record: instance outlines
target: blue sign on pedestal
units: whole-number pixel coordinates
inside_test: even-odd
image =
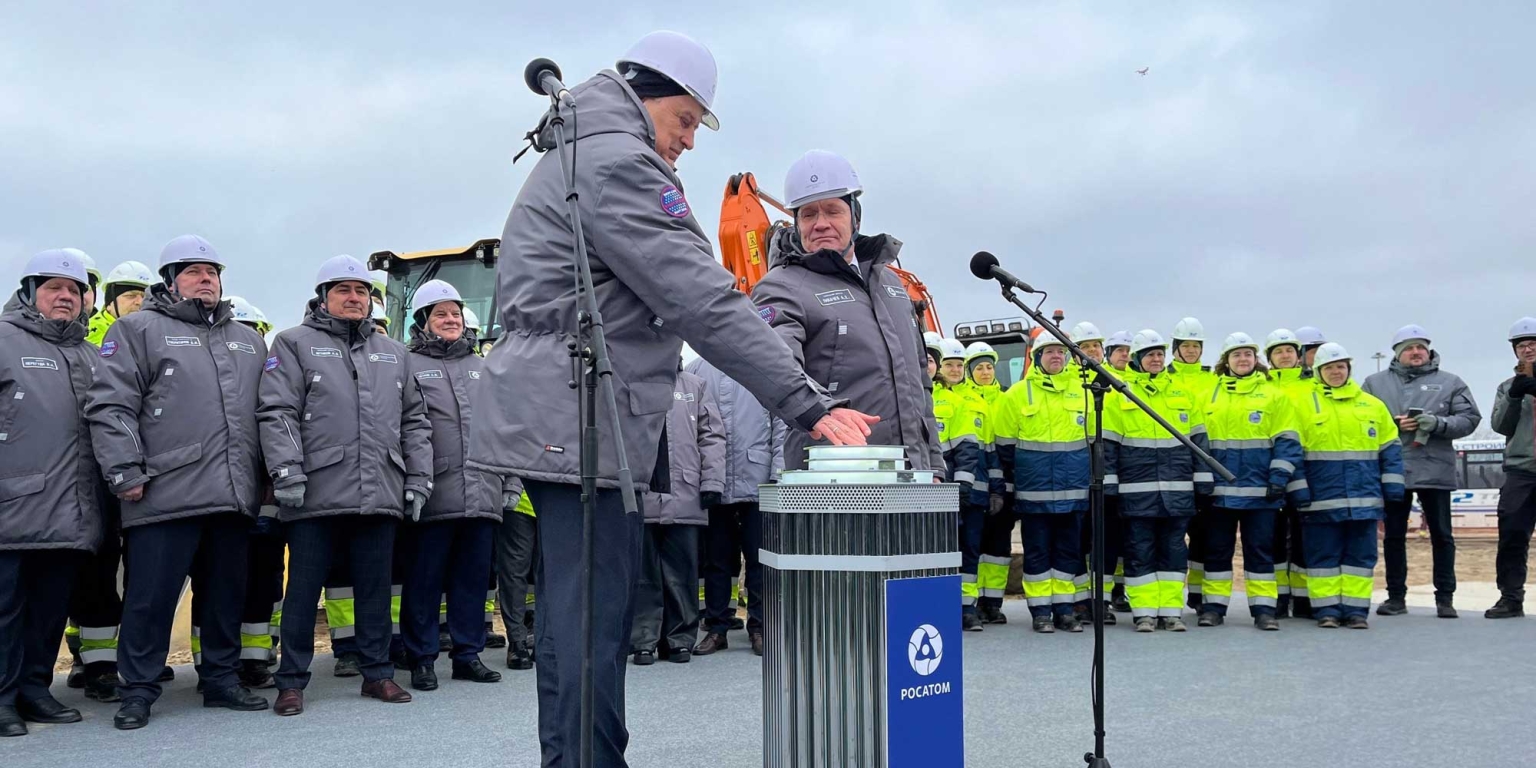
[[[963,674],[959,575],[944,576],[888,580],[885,585],[886,619],[885,634],[887,703],[887,765],[891,768],[959,768],[964,765]]]

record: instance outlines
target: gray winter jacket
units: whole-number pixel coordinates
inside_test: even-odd
[[[1492,429],[1506,438],[1504,453],[1504,467],[1536,474],[1536,416],[1533,412],[1533,407],[1536,403],[1536,397],[1525,396],[1518,402],[1509,397],[1509,390],[1514,380],[1512,376],[1499,385],[1490,422]]]
[[[783,344],[756,317],[749,300],[734,288],[734,280],[713,257],[710,244],[692,214],[677,175],[654,150],[655,130],[638,97],[616,73],[605,70],[571,91],[580,107],[578,120],[565,122],[577,147],[576,187],[598,305],[604,318],[625,450],[637,486],[645,486],[654,469],[666,412],[670,409],[681,339],[744,385],[766,406],[803,429],[809,429],[837,403],[805,376]],[[495,392],[477,413],[469,465],[505,476],[573,484],[579,482],[578,392],[566,386],[572,375],[567,346],[577,328],[571,229],[558,156],[547,151],[528,176],[507,219],[498,266],[498,311],[505,331],[487,359],[485,371]],[[600,486],[617,487],[617,467],[608,411],[600,398]],[[539,146],[553,146],[553,133],[545,130]]]
[[[1401,435],[1407,489],[1456,489],[1455,452],[1452,441],[1472,434],[1483,418],[1467,385],[1456,375],[1440,370],[1440,355],[1432,350],[1430,361],[1423,366],[1411,368],[1394,359],[1388,370],[1368,376],[1361,386],[1365,391],[1383,401],[1393,416],[1406,415],[1409,408],[1423,408],[1426,413],[1437,417],[1439,422],[1426,443],[1419,447],[1412,447],[1416,434],[1405,433]]]
[[[470,429],[482,384],[483,359],[473,353],[473,343],[467,335],[452,343],[437,337],[429,337],[417,326],[410,348],[410,369],[423,398],[431,425],[433,469],[432,494],[421,515],[421,522],[481,517],[501,521],[503,512],[499,505],[488,505],[484,508],[471,509],[465,494],[481,481],[480,473],[467,470],[464,459],[468,449]]]
[[[855,247],[857,270],[832,251],[804,254],[792,229],[781,229],[770,246],[770,272],[755,287],[752,295],[763,319],[782,337],[808,374],[835,396],[848,398],[852,409],[881,417],[866,441],[872,445],[904,445],[913,469],[944,468],[932,406],[931,382],[926,374],[926,351],[911,301],[900,279],[885,268],[895,260],[902,244],[888,235],[857,238]],[[808,445],[819,444],[803,432],[791,432],[784,439],[784,468],[803,469]]]
[[[83,415],[97,348],[85,341],[87,327],[79,321],[50,321],[14,296],[0,316],[0,551],[47,549],[97,550],[102,540],[104,528],[100,506],[98,472],[88,424]]]
[[[644,492],[643,510],[646,524],[704,525],[708,524],[708,511],[701,506],[701,494],[706,492],[723,493],[726,457],[726,440],[720,413],[711,390],[703,379],[685,371],[678,371],[673,402],[666,420],[670,483],[668,493]]]
[[[768,411],[740,384],[726,376],[717,368],[700,358],[689,364],[686,370],[704,380],[718,405],[725,433],[724,489],[721,503],[730,504],[758,501],[758,486],[769,481],[772,456],[772,430]]]
[[[260,334],[233,319],[229,303],[221,302],[210,312],[196,299],[177,300],[162,283],[150,287],[141,309],[116,321],[104,337],[87,408],[97,459],[112,494],[147,484],[140,502],[121,502],[122,527],[234,511],[255,519],[262,502],[256,408],[266,349]]]
[[[335,515],[384,515],[403,518],[405,490],[430,496],[433,460],[431,427],[421,393],[411,375],[407,347],[374,331],[372,320],[346,321],[329,315],[318,298],[310,300],[303,324],[277,334],[261,380],[259,418],[267,468],[276,490],[306,483],[303,507],[280,509],[283,522]]]

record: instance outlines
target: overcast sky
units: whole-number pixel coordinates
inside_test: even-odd
[[[1416,321],[1431,331],[1448,367],[1469,381],[1485,413],[1514,360],[1504,334],[1517,317],[1536,314],[1536,97],[1528,45],[1536,7],[1526,3],[912,3],[540,3],[408,3],[223,4],[9,3],[0,32],[0,273],[7,283],[33,251],[67,245],[87,249],[105,270],[127,257],[153,263],[163,242],[188,231],[206,235],[231,263],[225,289],[253,300],[281,327],[297,321],[317,264],[331,254],[439,248],[497,235],[529,163],[509,163],[544,104],[521,85],[521,67],[534,56],[554,57],[572,85],[611,63],[635,39],[654,28],[676,28],[710,45],[720,63],[719,134],[704,132],[678,167],[699,222],[714,234],[720,191],[730,173],[750,169],[775,193],[790,162],[808,148],[834,149],[852,159],[865,184],[865,231],[888,231],[905,241],[903,262],[934,289],[944,323],[1012,314],[993,290],[967,273],[968,256],[982,248],[1051,296],[1045,304],[1105,329],[1171,328],[1181,316],[1196,315],[1213,336],[1316,324],[1355,353],[1366,373],[1399,325]]]

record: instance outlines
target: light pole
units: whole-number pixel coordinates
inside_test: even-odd
[[[1377,372],[1380,372],[1382,368],[1382,361],[1388,356],[1378,350],[1372,357],[1377,363]]]

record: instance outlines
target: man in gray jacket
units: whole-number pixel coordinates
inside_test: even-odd
[[[26,722],[71,723],[82,720],[81,712],[58,702],[49,692],[77,565],[100,546],[103,534],[97,491],[99,479],[88,427],[82,413],[93,373],[95,347],[86,342],[84,293],[89,289],[84,263],[60,249],[34,255],[23,274],[21,285],[0,315],[0,468],[0,582],[0,738],[26,735]]]
[[[667,491],[645,493],[641,574],[635,590],[635,615],[631,646],[636,665],[653,664],[659,650],[672,663],[688,663],[697,636],[699,612],[697,596],[699,533],[710,517],[702,500],[705,496],[717,501],[724,488],[726,446],[721,416],[713,394],[702,378],[679,370],[672,405],[666,421],[666,443],[670,480]]]
[[[1407,570],[1406,537],[1413,496],[1417,496],[1432,541],[1433,577],[1438,617],[1457,618],[1453,597],[1455,589],[1455,544],[1451,524],[1451,493],[1456,487],[1454,440],[1472,434],[1482,418],[1468,387],[1458,376],[1440,369],[1440,354],[1433,349],[1429,334],[1421,326],[1409,325],[1398,330],[1393,340],[1394,360],[1388,369],[1365,378],[1361,388],[1383,401],[1396,420],[1402,439],[1407,493],[1400,502],[1386,501],[1383,549],[1388,597],[1377,609],[1378,616],[1406,614]]]
[[[316,608],[335,551],[348,553],[354,591],[355,629],[363,679],[362,694],[390,703],[408,703],[412,696],[393,681],[393,664],[389,658],[392,554],[397,524],[406,513],[417,519],[432,489],[433,457],[430,426],[422,396],[411,373],[406,346],[374,331],[367,270],[359,260],[342,254],[322,263],[303,324],[277,334],[261,378],[259,417],[263,452],[290,545],[289,576],[281,632],[281,661],[276,677],[279,696],[273,708],[281,716],[303,712],[303,690],[309,682]]]
[[[626,520],[617,486],[617,451],[624,450],[638,485],[652,477],[682,341],[750,388],[759,400],[800,429],[829,433],[838,442],[863,443],[868,418],[841,407],[799,370],[789,352],[754,315],[750,303],[713,256],[709,242],[694,217],[672,166],[693,143],[698,124],[717,125],[709,107],[715,92],[716,66],[707,48],[680,34],[659,31],[640,40],[617,64],[622,73],[606,70],[572,89],[580,120],[564,108],[570,146],[555,148],[553,131],[540,132],[534,146],[576,155],[575,185],[598,304],[603,316],[624,444],[610,435],[613,416],[601,403],[596,419],[601,434],[593,578],[621,599],[599,601],[594,608],[594,761],[601,766],[623,766],[628,737],[623,718],[623,686],[632,615],[630,602],[641,525],[637,515]],[[502,338],[485,361],[493,392],[472,431],[469,465],[510,490],[513,477],[524,480],[537,517],[542,555],[537,579],[540,733],[546,767],[574,763],[581,738],[580,696],[582,595],[580,573],[572,564],[582,562],[578,403],[582,393],[570,389],[569,345],[576,341],[578,301],[573,284],[573,232],[560,160],[550,151],[533,167],[508,217],[497,268]]]
[[[1496,577],[1501,596],[1494,606],[1484,612],[1487,619],[1522,617],[1530,542],[1536,526],[1536,418],[1532,415],[1536,402],[1536,317],[1523,317],[1510,329],[1509,338],[1517,360],[1516,375],[1499,384],[1491,420],[1492,429],[1506,438],[1504,461],[1505,480],[1501,488],[1498,511],[1499,539],[1496,561]]]
[[[161,252],[158,271],[164,282],[151,287],[141,310],[118,320],[105,335],[87,409],[96,455],[110,490],[120,499],[126,570],[123,620],[118,653],[122,703],[113,724],[124,731],[145,726],[162,687],[157,679],[165,666],[176,605],[188,575],[196,597],[193,624],[199,627],[204,705],[246,711],[267,709],[268,701],[239,684],[240,626],[246,586],[249,536],[262,501],[255,413],[265,345],[258,333],[233,319],[229,303],[222,301],[222,260],[209,242],[192,234],[172,239]]]
[[[872,444],[905,446],[913,469],[942,469],[944,465],[933,410],[925,347],[913,305],[899,277],[885,268],[894,262],[902,244],[890,235],[863,236],[859,233],[861,184],[849,161],[833,153],[813,149],[800,158],[786,174],[785,202],[796,215],[795,226],[780,230],[770,245],[770,271],[754,288],[753,297],[763,319],[780,335],[810,376],[835,396],[848,398],[852,407],[880,418],[868,441]],[[808,446],[819,441],[801,432],[790,432],[784,440],[784,467],[791,470],[805,467]]]
[[[728,648],[728,634],[735,614],[730,605],[732,583],[743,570],[748,616],[746,627],[753,654],[763,655],[762,569],[758,557],[761,540],[761,517],[758,505],[758,486],[768,482],[772,471],[773,431],[769,412],[743,387],[702,358],[689,363],[687,370],[704,380],[717,403],[724,427],[725,451],[723,491],[716,500],[705,495],[703,502],[709,516],[701,567],[704,583],[705,637],[695,646],[694,655],[708,655]]]

